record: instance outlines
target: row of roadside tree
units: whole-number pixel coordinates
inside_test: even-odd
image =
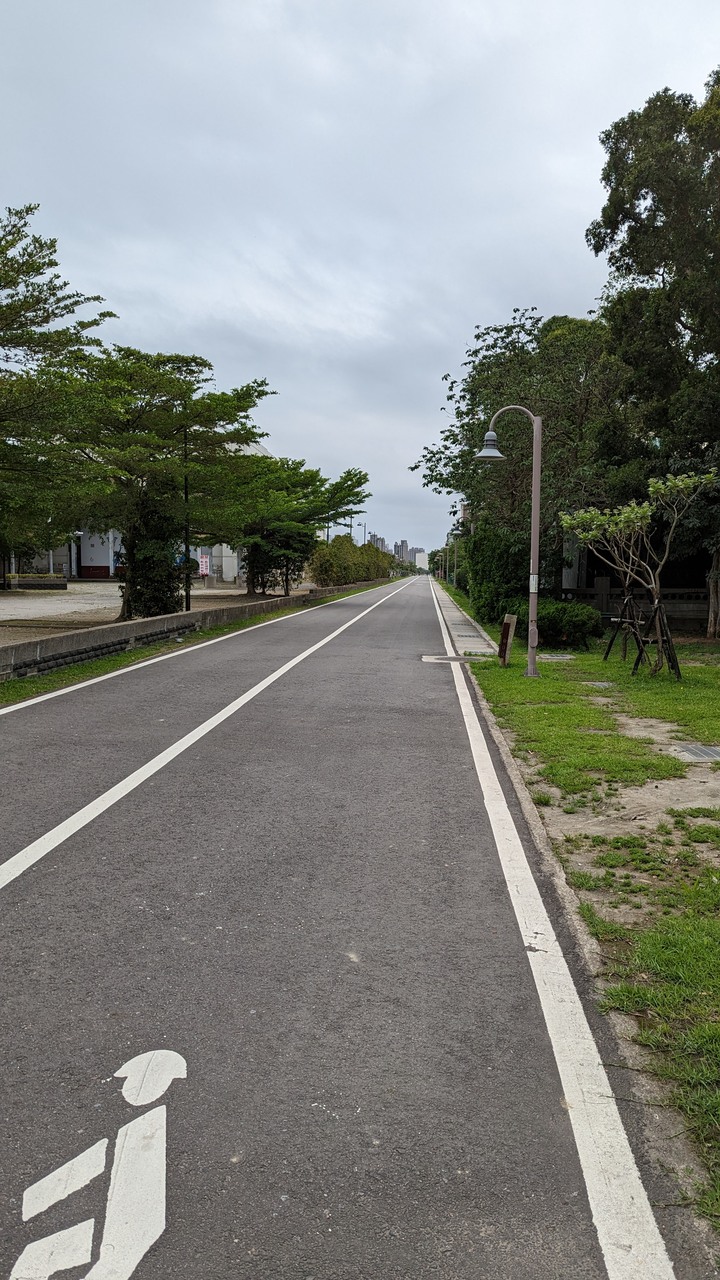
[[[360,511],[369,495],[367,473],[353,467],[333,481],[302,461],[247,452],[264,434],[252,419],[253,412],[272,391],[261,378],[226,391],[216,389],[211,362],[197,355],[151,353],[103,342],[97,331],[113,313],[97,309],[104,299],[75,292],[59,273],[56,241],[33,233],[34,205],[7,210],[0,224],[0,557],[30,556],[67,541],[79,527],[98,532],[117,529],[123,542],[123,616],[160,614],[179,608],[185,571],[183,546],[223,543],[244,549],[249,594],[280,586],[288,593],[316,548],[318,531],[349,520]]]
[[[720,462],[720,189],[720,69],[709,78],[703,100],[665,88],[600,135],[607,159],[601,177],[608,196],[598,218],[585,232],[589,248],[608,257],[610,276],[597,310],[582,318],[561,315],[543,318],[533,309],[517,309],[507,323],[478,328],[459,378],[447,377],[448,424],[419,462],[425,484],[436,491],[462,495],[469,518],[458,522],[460,570],[479,616],[494,621],[507,597],[526,594],[529,555],[531,447],[526,419],[510,413],[501,419],[501,448],[508,462],[486,465],[477,458],[490,417],[501,406],[520,403],[544,418],[541,516],[542,587],[547,595],[559,596],[568,531],[599,547],[616,520],[634,523],[638,537],[663,547],[675,507],[656,486],[671,479],[671,497],[681,476],[689,499],[674,530],[673,555],[706,558],[710,601],[708,635],[720,636],[720,502],[715,474]]]

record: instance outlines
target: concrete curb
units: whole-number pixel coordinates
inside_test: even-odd
[[[326,597],[341,595],[345,592],[385,585],[387,579],[314,589],[301,595],[255,600],[244,603],[114,623],[51,635],[38,639],[0,647],[0,680],[44,673],[65,666],[112,654],[130,650],[137,646],[161,641],[166,637],[186,635],[191,632],[224,625],[247,618],[280,612],[290,608],[302,608]]]

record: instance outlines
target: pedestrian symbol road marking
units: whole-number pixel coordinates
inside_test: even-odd
[[[116,1138],[103,1228],[97,1259],[83,1280],[130,1280],[140,1261],[165,1230],[166,1172],[166,1105],[152,1108],[120,1128]],[[48,1280],[57,1273],[92,1262],[95,1219],[90,1219],[27,1244],[14,1266],[9,1280]],[[27,1188],[23,1196],[22,1216],[25,1222],[81,1189],[105,1172],[108,1140],[104,1138]],[[124,1079],[122,1095],[133,1107],[143,1107],[163,1096],[174,1079],[186,1079],[186,1061],[176,1052],[162,1049],[140,1054],[120,1067],[114,1076]]]

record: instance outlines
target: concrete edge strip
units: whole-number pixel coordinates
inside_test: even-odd
[[[259,621],[251,626],[165,654],[131,663],[124,667],[97,677],[90,678],[51,692],[33,697],[0,709],[0,716],[6,715],[105,681],[140,670],[154,664],[187,655],[227,640],[243,637],[249,632],[277,623],[289,621],[299,615],[309,616],[309,610],[299,605],[290,613],[285,613],[282,617],[270,618],[266,621]],[[341,602],[350,597],[346,595],[339,600],[329,600],[322,604],[312,604],[310,609],[313,613],[321,609]],[[351,594],[363,594],[386,587],[386,583],[378,587],[366,588]],[[162,643],[165,638],[170,638],[171,633],[158,634],[158,643]],[[343,588],[338,588],[339,595]]]
[[[674,1272],[650,1205],[617,1105],[578,993],[534,879],[496,773],[467,684],[459,664],[450,664],[477,774],[510,898],[526,950],[561,1080],[593,1218],[609,1280],[640,1280],[651,1275],[654,1280],[672,1280]],[[447,654],[455,652],[432,585],[433,599]]]
[[[493,652],[497,655],[498,651],[498,646],[480,624],[474,619],[458,604],[444,587],[442,587],[444,593],[439,602],[441,610],[444,614],[442,607],[442,601],[446,600],[461,614],[480,635],[485,642],[492,648]]]
[[[46,855],[130,793],[188,749],[304,660],[321,649],[352,626],[416,580],[412,577],[402,585],[287,662],[221,710],[85,806],[0,865],[0,889],[4,888]]]

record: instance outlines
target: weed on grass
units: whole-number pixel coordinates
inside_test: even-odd
[[[615,784],[640,785],[648,781],[685,776],[687,766],[672,756],[659,754],[645,741],[620,735],[611,709],[592,700],[593,688],[584,683],[586,672],[583,657],[579,655],[574,663],[549,663],[539,679],[531,681],[525,678],[520,664],[504,669],[493,662],[474,663],[470,666],[500,724],[513,731],[515,752],[532,752],[540,763],[538,776],[571,800],[596,798],[601,787]]]
[[[686,1118],[690,1133],[700,1145],[709,1173],[707,1185],[698,1193],[697,1208],[720,1227],[720,919],[716,918],[720,902],[720,877],[716,877],[717,889],[708,898],[696,897],[691,912],[661,920],[632,938],[629,954],[618,968],[619,981],[606,991],[602,1007],[631,1013],[639,1019],[638,1042],[654,1051],[655,1073],[671,1083],[671,1100]]]
[[[708,1183],[699,1193],[697,1207],[720,1227],[720,865],[714,839],[708,839],[707,809],[672,810],[673,826],[664,821],[645,833],[611,837],[581,835],[567,836],[557,849],[570,884],[583,896],[579,909],[587,927],[603,948],[613,981],[604,994],[603,1007],[633,1014],[638,1020],[637,1042],[653,1050],[654,1071],[672,1084],[672,1101],[686,1118],[689,1131],[700,1144],[709,1173]],[[641,926],[632,918],[640,913]]]

